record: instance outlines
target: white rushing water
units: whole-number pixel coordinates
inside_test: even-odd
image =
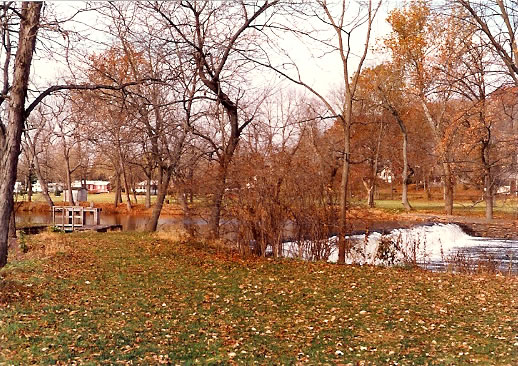
[[[412,227],[408,229],[394,229],[389,233],[383,235],[377,232],[349,237],[352,247],[346,258],[346,263],[369,264],[398,264],[414,260],[419,263],[441,263],[447,261],[460,252],[471,258],[480,258],[482,254],[491,256],[502,263],[513,259],[513,253],[516,253],[516,260],[518,260],[518,241],[489,238],[474,237],[467,234],[457,224],[435,224]],[[284,243],[284,256],[294,258],[300,258],[310,260],[327,258],[327,262],[336,262],[338,258],[338,251],[336,245],[337,237],[331,237],[327,241],[319,243],[306,241],[301,243],[293,242]]]

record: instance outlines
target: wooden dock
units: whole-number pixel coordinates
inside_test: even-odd
[[[75,227],[73,231],[83,231],[81,232],[88,231],[103,232],[118,231],[122,231],[122,225],[118,224],[114,224],[112,225],[87,225],[80,227]],[[54,225],[48,224],[50,225],[41,225],[25,226],[17,227],[17,230],[29,235],[38,234],[46,231]],[[68,232],[73,232],[66,227],[63,231]]]
[[[100,225],[100,215],[101,209],[99,208],[88,207],[78,206],[52,206],[52,222],[54,226],[60,228],[65,231],[73,231],[77,228],[82,227],[86,225],[86,220],[87,214],[93,214],[93,221],[94,225]]]
[[[111,225],[101,225],[100,220],[101,208],[77,206],[54,206],[52,209],[52,225],[66,232],[79,231],[94,231],[98,232],[117,231],[121,231],[123,226],[119,224]],[[87,223],[87,215],[93,215],[93,224],[89,225]]]
[[[120,224],[114,224],[112,225],[87,225],[80,227],[75,228],[75,231],[94,231],[99,232],[118,231],[122,231],[122,225]]]

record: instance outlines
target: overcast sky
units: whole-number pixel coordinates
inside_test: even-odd
[[[299,40],[293,37],[287,37],[280,41],[283,48],[289,51],[290,56],[296,63],[299,68],[303,80],[322,94],[327,94],[332,90],[342,87],[343,80],[341,59],[337,53],[323,55],[314,43]],[[390,27],[386,21],[387,16],[390,10],[403,4],[401,0],[386,0],[381,7],[375,20],[370,42],[371,51],[364,66],[374,66],[388,57],[373,49],[379,44],[378,40],[386,36],[390,31]],[[67,66],[63,61],[62,55],[55,54],[55,59],[44,57],[36,60],[34,64],[33,79],[37,85],[50,85],[61,75],[70,78],[70,71],[67,70]],[[365,28],[355,30],[352,35],[351,40],[353,55],[350,62],[350,72],[356,69],[358,59],[355,55],[361,54],[364,46],[366,32]],[[87,12],[76,18],[79,22],[73,26],[85,30],[90,25],[99,27],[96,12]],[[82,5],[79,1],[53,3],[59,13],[70,13],[72,8],[77,8]],[[102,47],[89,46],[88,51],[93,52],[100,51]],[[103,38],[102,33],[89,29],[89,34],[96,34],[96,37]],[[277,76],[272,75],[270,80]]]

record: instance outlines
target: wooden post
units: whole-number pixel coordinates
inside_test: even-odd
[[[95,208],[94,211],[94,224],[96,225],[100,225],[100,208]]]

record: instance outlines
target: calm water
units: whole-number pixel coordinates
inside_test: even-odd
[[[149,220],[149,216],[139,215],[109,214],[101,213],[101,225],[122,225],[123,231],[138,231],[143,230]],[[51,213],[20,212],[16,214],[16,222],[18,226],[32,224],[30,225],[45,224],[52,224],[52,218]],[[183,219],[175,217],[160,217],[158,223],[158,230],[165,230],[172,227],[176,227],[183,224]],[[194,223],[201,226],[205,224],[205,221],[201,219],[194,219]],[[91,215],[87,215],[87,224],[93,224]]]

